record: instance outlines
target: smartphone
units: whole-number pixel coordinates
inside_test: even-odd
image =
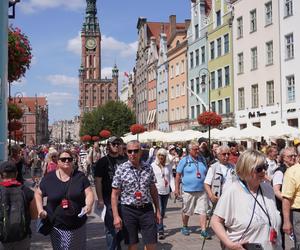
[[[261,244],[259,243],[247,243],[242,245],[244,249],[245,248],[247,250],[263,250],[263,248]]]

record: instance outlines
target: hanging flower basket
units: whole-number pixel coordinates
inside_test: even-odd
[[[23,114],[23,110],[16,104],[9,102],[8,105],[8,118],[9,120],[16,119],[17,119],[17,120],[22,118]]]
[[[14,131],[18,130],[22,128],[22,124],[21,122],[17,120],[12,120],[14,121],[10,121],[8,125],[8,130],[12,132],[13,131]]]
[[[13,140],[18,141],[22,140],[23,136],[23,131],[21,130],[18,130],[11,132],[11,135],[13,139]]]
[[[202,113],[197,117],[198,123],[204,126],[208,126],[215,127],[221,124],[222,120],[222,117],[214,112],[208,111],[206,111]]]
[[[81,141],[84,142],[88,142],[92,140],[92,137],[89,135],[85,135],[81,137]]]
[[[100,138],[97,136],[92,136],[91,140],[92,138],[92,141],[96,142],[99,141]]]
[[[99,134],[101,138],[106,139],[110,137],[111,136],[111,132],[108,130],[102,130],[102,132],[101,130]]]
[[[25,75],[26,70],[30,68],[31,58],[32,60],[32,53],[31,55],[32,50],[27,36],[24,33],[23,34],[19,28],[16,28],[10,27],[8,33],[8,82],[10,83],[19,79]]]
[[[130,126],[130,130],[133,135],[142,133],[146,131],[146,129],[143,125],[139,124],[134,124]]]

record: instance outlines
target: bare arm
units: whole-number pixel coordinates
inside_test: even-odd
[[[118,202],[121,191],[121,189],[119,189],[113,188],[112,190],[111,199],[111,203],[113,215],[114,221],[114,225],[117,230],[120,230],[122,227],[122,221],[119,214],[118,209]]]
[[[212,186],[206,183],[204,183],[204,188],[208,196],[212,203],[217,203],[218,199],[218,197],[214,194],[213,193],[211,187]]]
[[[98,203],[100,207],[103,207],[103,200],[102,185],[102,177],[95,177],[95,188],[98,200]]]
[[[181,173],[176,173],[175,186],[175,197],[178,197],[180,194],[179,188],[181,176],[182,176]]]
[[[35,190],[35,192],[34,197],[37,209],[37,211],[38,217],[42,218],[46,218],[47,217],[47,213],[43,208],[43,201],[42,192],[39,187]]]
[[[283,231],[288,234],[291,234],[292,232],[292,224],[290,220],[290,214],[291,204],[291,200],[287,199],[288,198],[283,197],[282,202],[283,217],[284,221],[283,226]]]
[[[283,197],[282,198],[282,194],[280,190],[282,185],[278,184],[277,184],[273,186],[273,188],[275,195],[278,199],[282,201]]]
[[[89,214],[91,213],[94,201],[94,195],[92,190],[91,187],[87,187],[85,190],[85,205],[86,203],[85,209],[85,213]]]
[[[38,214],[37,207],[36,199],[34,197],[30,203],[30,215],[32,220],[33,218],[33,220],[38,218]]]
[[[156,184],[151,184],[150,188],[150,192],[155,208],[156,220],[158,224],[159,224],[161,220],[161,216],[159,206],[158,194],[157,189],[155,185]]]

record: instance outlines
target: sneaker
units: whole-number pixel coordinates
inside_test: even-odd
[[[158,235],[159,240],[161,240],[165,239],[165,237],[164,232],[159,232]]]
[[[200,235],[200,237],[204,239],[204,238],[210,240],[208,239],[212,239],[211,235],[205,230],[201,230]]]
[[[189,231],[188,227],[182,227],[181,232],[182,234],[186,236],[190,235],[190,229]]]

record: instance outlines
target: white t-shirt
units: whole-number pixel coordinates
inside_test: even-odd
[[[222,190],[222,195],[227,188],[235,181],[237,180],[237,177],[235,171],[234,166],[231,164],[224,165],[219,162],[216,162],[209,168],[206,176],[204,182],[205,183],[211,186],[213,182],[214,174],[215,173],[217,172],[222,174],[223,181]]]
[[[279,171],[279,170],[275,172],[272,179],[273,185],[273,186],[276,185],[281,185],[283,184],[283,180],[284,174],[283,175],[282,171]]]
[[[275,171],[278,167],[277,162],[275,160],[271,160],[268,158],[266,158],[266,160],[268,164],[267,176],[268,175],[272,180]]]
[[[172,170],[172,166],[169,164],[166,165],[162,168],[159,167],[156,163],[157,162],[153,162],[151,165],[156,178],[156,182],[155,184],[158,191],[158,194],[162,195],[166,195],[170,193],[170,186],[173,192],[174,190],[175,192],[175,184]]]
[[[270,228],[268,218],[256,201],[256,203],[253,218],[247,232],[244,232],[249,224],[253,211],[255,200],[253,196],[246,190],[242,186],[239,181],[233,183],[221,197],[217,204],[214,214],[225,220],[224,223],[228,237],[234,242],[241,240],[245,240],[251,243],[260,243],[264,250],[278,250],[282,249],[281,244],[281,237],[280,233],[281,219],[275,203],[275,198],[273,190],[269,183],[262,183],[260,184],[263,195],[259,192],[257,200],[268,214],[270,218],[272,227],[276,228],[277,234],[277,241],[275,245],[272,245],[269,239]],[[239,239],[244,235],[243,238]]]

